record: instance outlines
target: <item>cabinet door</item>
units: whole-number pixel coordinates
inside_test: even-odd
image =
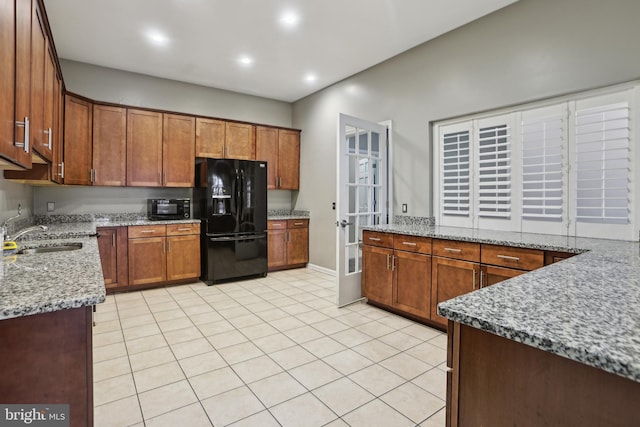
[[[45,52],[44,83],[43,104],[44,108],[43,127],[43,149],[48,152],[49,160],[54,161],[53,156],[55,152],[55,134],[57,130],[55,120],[56,100],[57,102],[56,94],[57,71],[55,57],[52,48],[47,40]]]
[[[126,122],[127,116],[125,108],[100,105],[94,105],[93,110],[93,185],[124,186],[126,182]]]
[[[361,278],[362,294],[371,301],[391,306],[393,299],[392,278],[393,280],[391,265],[393,254],[393,250],[388,248],[383,248],[372,246],[364,245],[362,250],[363,262]]]
[[[46,45],[46,36],[44,23],[40,9],[37,0],[34,0],[32,12],[31,55],[31,108],[30,131],[30,139],[32,144],[33,150],[41,155],[44,159],[51,160],[51,150],[48,146],[48,136],[44,133],[45,79]]]
[[[437,314],[437,304],[472,291],[479,288],[479,278],[480,264],[472,262],[436,257],[433,257],[432,264],[432,274],[431,319],[445,327],[447,324],[447,319]]]
[[[91,138],[92,128],[92,104],[84,100],[68,95],[65,98],[65,118],[64,141],[64,184],[87,185],[91,185],[91,172],[92,150]]]
[[[15,0],[15,6],[16,26],[15,53],[16,51],[15,64],[15,113],[14,117],[16,122],[24,122],[25,118],[29,119],[31,115],[30,109],[31,105],[31,18],[32,0]],[[16,153],[17,163],[29,168],[32,164],[32,157],[30,143],[17,148]],[[14,140],[20,143],[25,143],[25,127],[16,125]]]
[[[135,186],[158,187],[162,186],[162,134],[163,120],[162,113],[142,110],[128,109],[127,114],[127,186]]]
[[[481,279],[480,286],[483,287],[489,286],[519,275],[526,273],[526,271],[520,270],[501,267],[491,266],[482,266],[481,275]]]
[[[268,268],[270,269],[280,267],[287,265],[287,231],[285,228],[281,229],[271,229],[271,225],[268,234]]]
[[[200,235],[185,235],[183,236],[175,236],[167,238],[167,280],[175,280],[197,278],[200,276]]]
[[[278,153],[278,129],[269,127],[257,126],[256,129],[256,160],[265,161],[267,162],[267,189],[277,189]]]
[[[280,129],[278,137],[278,189],[299,190],[300,138],[300,132],[290,130]]]
[[[196,120],[196,143],[196,157],[217,158],[224,158],[225,136],[225,121],[202,118],[197,117]]]
[[[98,246],[104,278],[105,286],[108,289],[114,287],[114,283],[117,283],[117,258],[116,235],[116,228],[100,228],[98,231]]]
[[[15,33],[16,29],[15,22],[15,4],[14,0],[0,0],[0,93],[3,93],[0,97],[0,155],[4,158],[12,160],[16,160],[16,155],[17,151],[14,142],[14,112],[15,90]]]
[[[153,237],[149,238],[128,239],[129,281],[129,285],[138,285],[162,282],[166,281],[166,253],[165,248],[166,244],[165,237]]]
[[[309,258],[308,227],[302,228],[291,228],[287,230],[288,234],[287,251],[287,263],[293,265],[308,263]]]
[[[194,186],[195,163],[195,118],[191,116],[164,114],[163,125],[163,185],[166,187],[187,187],[189,188]]]
[[[230,122],[226,122],[225,154],[225,158],[248,160],[255,160],[255,126],[253,125]]]
[[[51,180],[56,183],[60,184],[63,182],[60,169],[63,159],[63,138],[62,134],[63,126],[63,112],[64,108],[62,90],[62,81],[57,69],[54,69],[53,82],[53,120],[52,151],[51,176]]]
[[[428,319],[430,318],[431,304],[431,256],[423,254],[400,251],[394,251],[393,305],[393,306],[399,309],[418,316]]]

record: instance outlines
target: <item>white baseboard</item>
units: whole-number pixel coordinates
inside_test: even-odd
[[[308,263],[306,267],[317,271],[323,273],[334,276],[336,276],[336,271],[334,270],[319,266],[314,264]]]

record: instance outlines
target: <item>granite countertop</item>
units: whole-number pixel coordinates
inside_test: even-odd
[[[299,219],[309,219],[310,215],[309,211],[295,210],[268,210],[268,220],[278,220]]]
[[[640,382],[640,254],[638,242],[568,237],[549,235],[431,226],[386,225],[364,228],[370,230],[454,240],[461,240],[511,246],[572,252],[578,255],[562,261],[438,304],[438,313],[451,320],[519,342]]]
[[[105,286],[96,236],[96,227],[148,225],[185,223],[200,223],[197,219],[165,221],[153,221],[145,219],[117,219],[115,220],[97,220],[90,222],[71,222],[47,223],[48,230],[28,234],[18,241],[19,249],[24,249],[73,243],[82,243],[82,248],[77,250],[47,253],[11,255],[3,258],[0,270],[0,320],[97,304],[105,301]]]

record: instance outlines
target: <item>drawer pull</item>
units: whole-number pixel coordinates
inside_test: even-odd
[[[189,231],[192,229],[190,228],[179,228],[178,231]]]
[[[381,241],[381,238],[371,237],[370,237],[367,239],[374,241]]]
[[[404,241],[401,243],[404,245],[413,246],[417,246],[417,243],[410,242]]]
[[[450,248],[446,247],[443,249],[448,252],[460,253],[463,251],[460,249],[454,248]]]
[[[521,259],[518,257],[503,255],[497,254],[499,255],[496,255],[498,258],[506,260],[518,262]]]
[[[153,233],[156,231],[154,230],[140,230],[141,233]]]
[[[304,223],[302,222],[295,222],[294,224],[295,226],[304,225]]]

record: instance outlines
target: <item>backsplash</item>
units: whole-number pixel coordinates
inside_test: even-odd
[[[401,215],[395,215],[393,219],[393,223],[399,225],[414,225],[427,226],[431,226],[435,225],[435,217],[420,217]]]

